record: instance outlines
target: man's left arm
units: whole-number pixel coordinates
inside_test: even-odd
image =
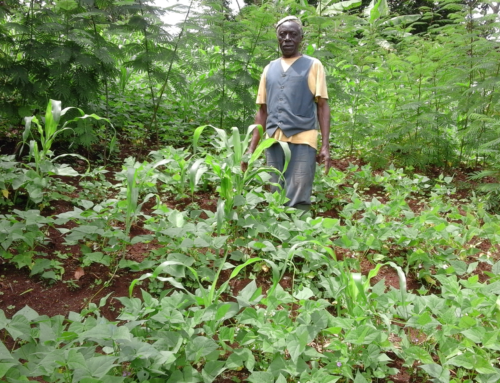
[[[322,139],[322,144],[319,153],[319,162],[325,164],[325,174],[329,174],[328,173],[330,166],[330,152],[329,147],[330,125],[330,110],[327,99],[319,97],[317,103],[317,114],[321,133]]]

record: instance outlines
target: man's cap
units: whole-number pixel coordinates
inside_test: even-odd
[[[288,22],[294,22],[299,25],[301,32],[302,30],[302,24],[300,20],[300,19],[295,16],[288,16],[283,18],[276,23],[275,27],[276,31],[283,23]]]

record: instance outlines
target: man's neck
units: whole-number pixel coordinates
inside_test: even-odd
[[[284,59],[288,59],[297,58],[303,55],[301,53],[297,53],[297,54],[289,56],[286,56],[282,55],[283,60]]]

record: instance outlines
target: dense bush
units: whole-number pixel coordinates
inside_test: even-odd
[[[362,150],[362,155],[380,167],[394,159],[405,165],[424,167],[428,165],[453,166],[465,162],[472,166],[489,159],[491,145],[498,137],[498,78],[500,57],[497,14],[486,14],[485,9],[498,10],[492,5],[450,0],[429,3],[413,2],[404,6],[398,2],[374,1],[345,1],[332,4],[320,2],[316,6],[290,1],[245,6],[235,16],[224,2],[212,0],[200,5],[192,1],[188,7],[170,7],[163,21],[174,11],[185,15],[177,30],[163,23],[158,9],[141,0],[124,3],[65,0],[47,6],[33,0],[28,3],[9,1],[1,15],[2,42],[0,96],[4,129],[43,108],[50,97],[112,119],[124,138],[140,141],[151,139],[172,143],[189,137],[196,126],[213,122],[220,127],[247,126],[253,121],[256,88],[263,66],[279,55],[272,24],[284,13],[299,14],[305,25],[304,52],[321,59],[327,69],[333,120],[332,141],[351,152]],[[76,142],[87,145],[98,140],[96,132],[94,139],[82,138]]]

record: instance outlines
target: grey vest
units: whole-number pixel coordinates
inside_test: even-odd
[[[286,72],[283,71],[280,59],[271,62],[266,75],[267,110],[268,114],[266,125],[267,132],[271,137],[278,127],[282,130],[287,137],[309,130],[316,129],[316,104],[314,99],[314,95],[310,90],[308,84],[308,77],[313,61],[310,57],[304,55],[296,60]]]

